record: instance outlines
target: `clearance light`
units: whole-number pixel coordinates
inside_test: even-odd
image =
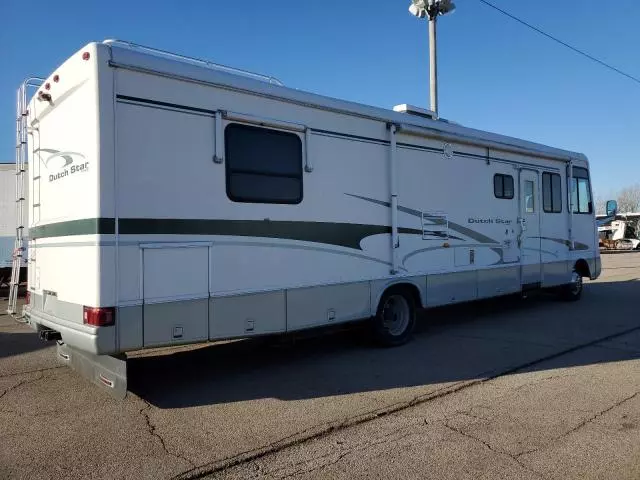
[[[82,59],[85,60],[85,61],[90,59],[90,53],[86,51],[82,53]]]

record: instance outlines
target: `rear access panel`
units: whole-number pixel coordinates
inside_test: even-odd
[[[142,247],[143,293],[143,342],[146,347],[198,342],[208,340],[209,292],[209,245],[171,244],[154,244]]]

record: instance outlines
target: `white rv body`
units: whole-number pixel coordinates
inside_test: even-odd
[[[198,63],[152,53],[125,44],[105,42],[88,44],[52,73],[30,104],[29,119],[33,129],[29,173],[30,281],[31,301],[25,312],[34,328],[56,330],[64,343],[87,354],[112,355],[141,348],[286,332],[370,317],[375,313],[381,296],[391,284],[408,285],[423,308],[515,293],[530,287],[549,287],[571,283],[573,272],[595,279],[601,271],[586,156],[464,127],[456,124],[315,95]],[[85,307],[114,308],[115,324],[93,327],[82,318]],[[277,154],[246,150],[276,137],[286,145]],[[298,167],[284,173],[272,171],[284,157],[299,159]],[[240,198],[244,195],[262,195],[271,204]],[[575,206],[582,213],[569,214],[570,198]],[[229,189],[243,192],[235,201]],[[567,185],[580,185],[570,196]]]

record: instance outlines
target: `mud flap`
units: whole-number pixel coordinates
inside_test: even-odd
[[[123,354],[115,356],[107,355],[95,355],[69,346],[63,343],[58,343],[57,350],[57,357],[60,362],[69,366],[76,371],[82,376],[108,391],[110,395],[118,399],[124,399],[127,392],[127,374],[126,355]]]

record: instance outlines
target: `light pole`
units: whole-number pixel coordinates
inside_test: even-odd
[[[413,0],[409,8],[410,13],[419,18],[423,18],[428,17],[429,33],[430,76],[430,109],[435,113],[436,119],[438,116],[438,99],[437,76],[436,20],[438,16],[453,12],[455,9],[455,4],[450,0]]]

